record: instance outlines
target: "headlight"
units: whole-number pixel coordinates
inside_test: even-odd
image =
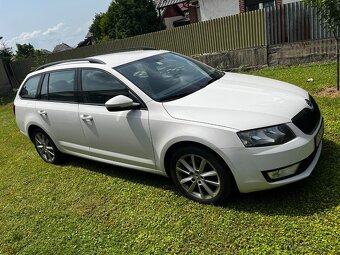
[[[281,125],[263,128],[245,131],[237,132],[238,135],[245,147],[258,147],[276,145],[287,143],[296,137],[295,135],[287,125],[281,123]]]

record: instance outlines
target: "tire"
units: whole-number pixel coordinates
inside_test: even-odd
[[[188,146],[179,149],[173,154],[170,163],[170,174],[175,185],[186,197],[203,204],[209,204],[221,202],[225,202],[232,192],[233,182],[233,178],[229,170],[221,159],[208,150],[200,147]]]
[[[32,141],[39,155],[45,162],[53,164],[57,164],[61,162],[62,160],[62,154],[55,145],[51,138],[42,130],[40,129],[35,129],[33,132],[32,137]]]

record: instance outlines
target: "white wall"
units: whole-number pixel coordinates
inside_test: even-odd
[[[288,4],[289,3],[302,1],[300,0],[282,0],[282,4]]]
[[[201,21],[203,21],[232,15],[239,14],[239,1],[237,0],[199,0],[199,6],[200,6],[199,10],[201,18]]]
[[[172,17],[168,17],[164,18],[164,22],[166,27],[166,29],[170,29],[174,28],[173,23],[173,22],[184,18],[184,16],[176,16]]]

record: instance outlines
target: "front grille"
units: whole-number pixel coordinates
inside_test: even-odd
[[[310,100],[313,106],[313,109],[307,108],[305,108],[301,111],[294,117],[293,117],[292,121],[300,130],[306,134],[312,134],[315,130],[320,120],[321,115],[320,112],[319,108],[314,99],[310,96]]]

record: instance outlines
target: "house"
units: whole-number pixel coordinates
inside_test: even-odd
[[[55,47],[52,52],[55,53],[64,51],[73,49],[73,48],[65,43],[61,43],[61,44],[55,46]]]
[[[171,11],[179,7],[181,10],[181,5],[187,7],[187,14],[188,22],[193,23],[200,21],[204,21],[238,14],[241,13],[278,5],[287,4],[293,2],[302,1],[300,0],[184,0],[160,0],[157,6],[157,8],[161,14],[167,28],[171,28],[175,27],[172,23],[184,17],[183,15],[181,16],[179,12]]]
[[[198,1],[178,0],[160,0],[157,5],[157,9],[165,24],[167,29],[189,24],[194,23],[200,21],[199,12],[197,11],[197,7]]]
[[[75,47],[78,48],[79,48],[92,45],[93,43],[93,34],[90,32],[88,32],[87,35],[86,35],[84,40],[78,43],[79,44]]]

